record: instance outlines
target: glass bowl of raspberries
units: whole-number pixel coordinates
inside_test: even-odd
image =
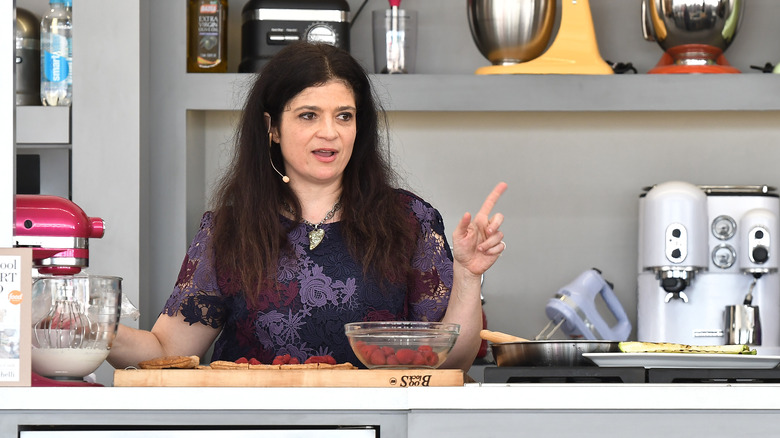
[[[387,369],[438,368],[445,360],[454,345],[460,330],[460,325],[452,323],[407,321],[396,321],[378,322],[374,321],[349,323],[345,325],[345,333],[353,350],[358,358],[368,369]]]

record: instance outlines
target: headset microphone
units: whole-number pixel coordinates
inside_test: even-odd
[[[287,175],[283,175],[275,166],[273,163],[273,161],[271,161],[271,164],[274,170],[282,177],[282,181],[285,183],[289,183],[290,179]]]
[[[289,183],[290,179],[287,175],[282,174],[276,167],[273,162],[273,161],[272,157],[269,152],[269,160],[271,165],[276,172],[280,176],[282,177],[282,181],[285,183]],[[273,144],[272,139],[272,135],[269,131],[269,149]]]

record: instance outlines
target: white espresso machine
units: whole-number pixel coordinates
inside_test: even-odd
[[[774,188],[763,186],[699,186],[674,180],[645,189],[640,198],[639,210],[638,298],[637,337],[640,342],[671,342],[695,345],[722,345],[732,343],[751,343],[760,354],[778,354],[780,350],[780,279],[778,275],[780,199]],[[755,312],[754,330],[759,335],[748,342],[735,340],[730,334],[731,314],[736,306]]]

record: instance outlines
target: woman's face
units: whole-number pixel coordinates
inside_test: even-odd
[[[332,80],[323,85],[305,89],[289,101],[282,114],[279,126],[272,130],[275,142],[280,142],[286,175],[290,177],[291,183],[305,183],[325,184],[339,181],[352,154],[356,133],[356,103],[352,90],[341,81]]]

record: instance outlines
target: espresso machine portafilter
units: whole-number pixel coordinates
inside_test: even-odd
[[[708,186],[677,182],[666,182],[647,189],[640,198],[637,337],[642,342],[673,342],[694,345],[751,344],[762,354],[774,354],[780,350],[780,286],[777,255],[773,245],[779,232],[780,200],[774,188],[766,186]]]

